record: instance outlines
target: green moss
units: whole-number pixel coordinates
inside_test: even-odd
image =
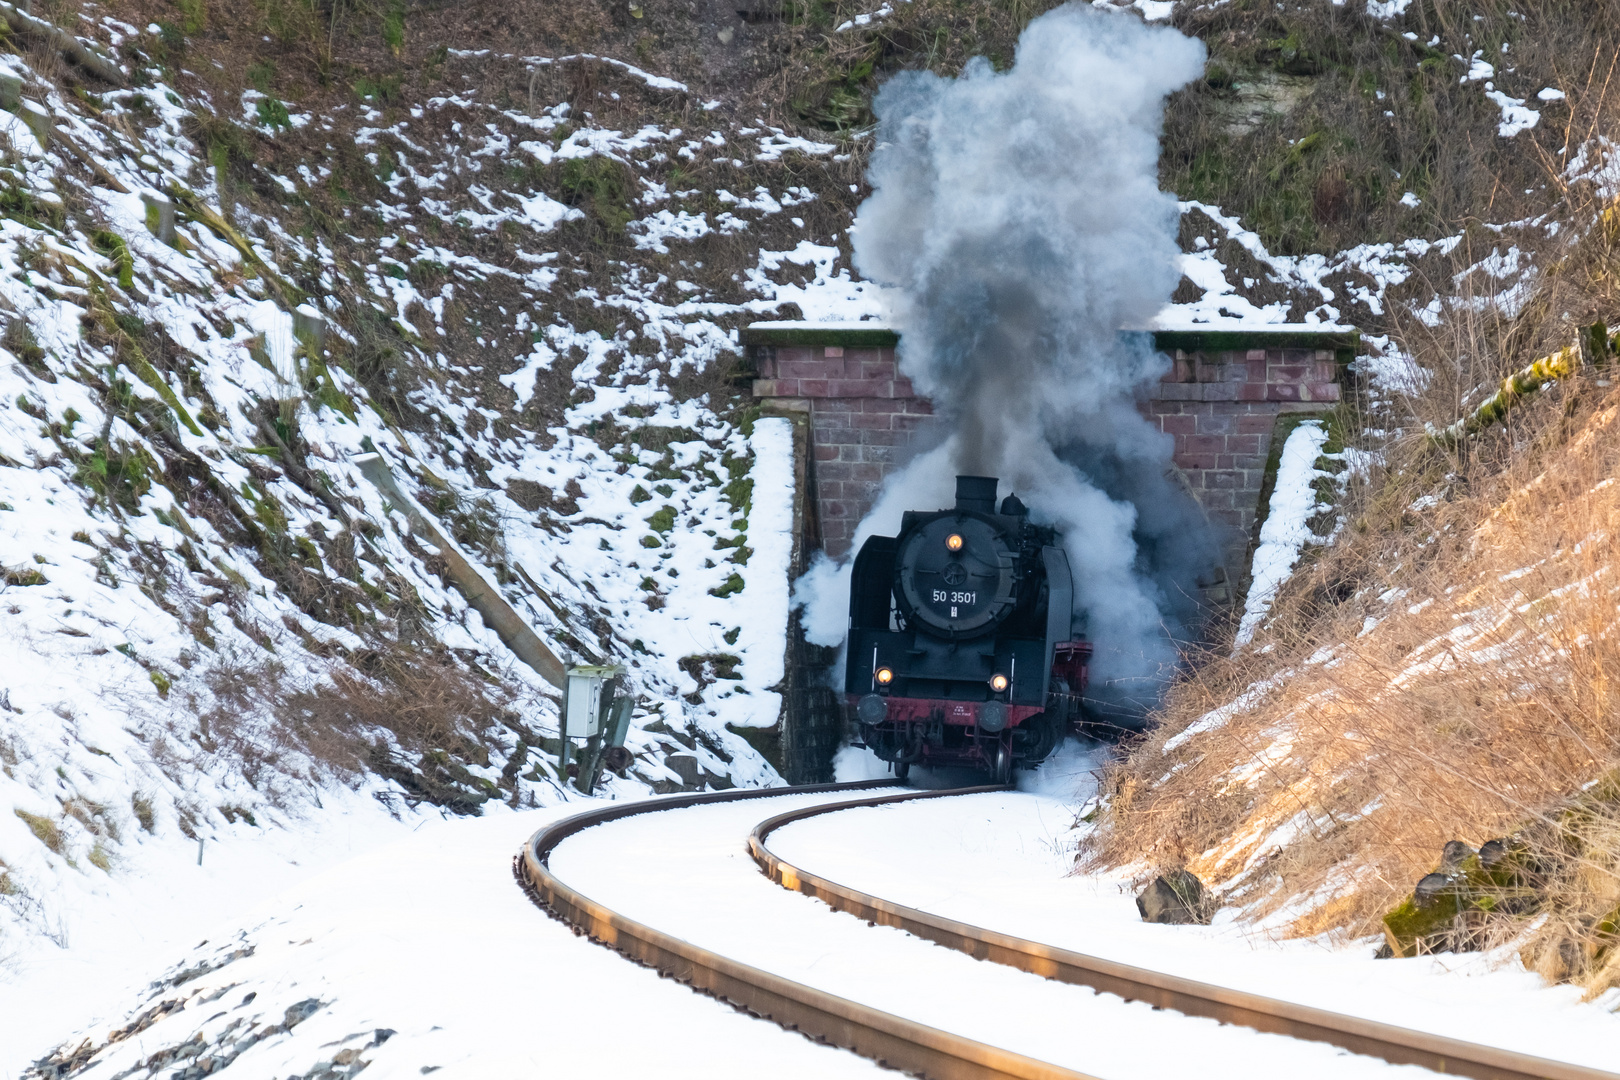
[[[733,681],[741,680],[741,676],[736,670],[741,661],[739,656],[727,653],[706,653],[689,655],[678,660],[678,666],[702,686],[714,679]]]
[[[161,697],[167,698],[172,685],[170,679],[161,671],[155,669],[149,672],[149,679],[157,690]]]
[[[676,508],[670,505],[665,505],[646,519],[648,525],[656,532],[660,534],[666,534],[673,529],[677,513]]]
[[[726,468],[729,480],[722,488],[722,494],[732,506],[734,511],[745,518],[750,511],[753,481],[748,475],[752,461],[745,455],[728,455],[722,456],[722,465]]]
[[[658,536],[649,534],[643,537],[640,542],[642,547],[651,549],[661,547],[663,543]]]
[[[1418,941],[1445,932],[1464,909],[1459,897],[1447,893],[1429,908],[1419,907],[1413,898],[1409,897],[1383,918],[1387,939],[1395,956],[1416,955]]]
[[[708,590],[711,595],[722,598],[727,598],[740,592],[744,589],[745,583],[740,574],[733,572],[721,586]]]
[[[362,77],[350,85],[356,95],[363,100],[385,103],[393,103],[399,98],[402,82],[400,75],[392,75],[375,78]]]
[[[108,230],[96,230],[91,237],[91,244],[94,249],[113,261],[116,279],[121,288],[128,290],[132,288],[134,261],[123,238]],[[149,213],[155,208],[149,208]]]
[[[205,0],[176,0],[182,19],[181,26],[186,34],[195,34],[204,29],[207,23],[207,14]]]
[[[382,25],[382,37],[385,44],[397,57],[403,47],[405,27],[405,4],[400,0],[396,0],[390,6],[384,17]]]
[[[291,129],[291,119],[285,104],[275,97],[267,97],[258,101],[256,108],[256,114],[260,124],[271,129]]]
[[[267,94],[271,92],[276,73],[276,66],[273,60],[267,59],[250,64],[246,69],[246,76],[251,85],[261,93]]]
[[[616,160],[601,154],[565,160],[561,172],[560,185],[573,204],[582,209],[610,233],[622,233],[634,214],[628,205],[633,187],[633,179],[624,165]]]
[[[781,728],[779,724],[768,727],[740,727],[727,724],[727,730],[741,738],[780,772],[785,773],[786,769],[781,747],[782,737]]]
[[[49,584],[48,580],[42,572],[35,568],[0,568],[0,578],[6,585],[23,587]]]
[[[652,496],[643,486],[638,484],[633,490],[629,497],[632,504],[638,504],[651,500]]]

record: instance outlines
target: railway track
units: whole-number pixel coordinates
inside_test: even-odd
[[[840,885],[776,857],[766,844],[772,832],[794,822],[845,809],[1004,790],[998,786],[894,792],[894,781],[682,795],[635,804],[599,807],[537,831],[513,862],[517,879],[535,902],[578,931],[634,960],[758,1016],[903,1071],[941,1080],[996,1078],[1087,1080],[1086,1074],[879,1010],[737,961],[622,915],[563,882],[549,868],[550,855],[563,841],[589,828],[634,816],[706,804],[803,794],[850,793],[858,797],[799,808],[760,821],[746,839],[749,856],[772,881],[871,923],[889,926],[982,960],[1188,1015],[1304,1040],[1328,1043],[1361,1054],[1483,1080],[1620,1080],[1620,1075],[1322,1010],[1077,953],[933,915]]]

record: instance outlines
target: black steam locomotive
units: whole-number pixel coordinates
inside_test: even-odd
[[[955,509],[904,513],[899,536],[868,538],[853,565],[845,691],[861,741],[905,778],[913,763],[985,767],[997,782],[1009,782],[1014,768],[1037,765],[1053,751],[1078,715],[1092,645],[1071,638],[1072,584],[1068,561],[1052,529],[1030,523],[1026,506],[1012,494],[996,506],[997,478],[958,476]]]

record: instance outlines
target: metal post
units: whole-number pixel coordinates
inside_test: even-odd
[[[592,761],[590,784],[586,793],[593,792],[609,759],[611,751],[624,746],[635,702],[634,696],[622,691],[611,701],[603,733],[603,744]]]

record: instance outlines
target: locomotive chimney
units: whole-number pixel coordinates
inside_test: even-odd
[[[956,479],[956,510],[991,514],[995,514],[998,479],[993,477],[959,475]]]

